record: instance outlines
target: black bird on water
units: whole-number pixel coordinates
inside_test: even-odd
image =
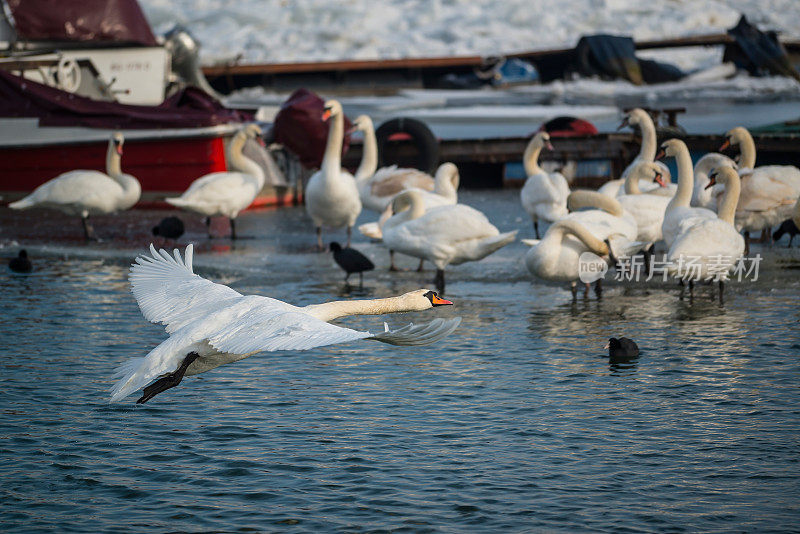
[[[624,337],[618,339],[612,337],[604,348],[609,349],[609,358],[613,361],[624,361],[639,357],[639,349],[636,343],[631,339]]]
[[[161,220],[159,224],[153,228],[152,232],[154,236],[160,236],[166,238],[175,240],[182,236],[185,230],[183,222],[178,217],[170,216]]]
[[[374,269],[374,265],[371,260],[360,252],[352,248],[348,247],[343,248],[338,242],[331,242],[329,248],[333,253],[334,260],[346,273],[345,282],[347,282],[350,275],[357,272],[359,275],[360,284],[363,284],[363,272]]]
[[[10,269],[15,272],[22,273],[28,273],[32,271],[32,264],[28,257],[26,250],[23,249],[18,252],[18,257],[11,259],[8,264]]]
[[[779,227],[778,230],[773,233],[773,239],[776,241],[780,239],[784,234],[788,233],[790,237],[787,247],[791,247],[794,238],[800,231],[792,219],[788,219],[783,221]]]

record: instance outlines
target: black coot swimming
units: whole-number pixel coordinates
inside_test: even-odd
[[[153,228],[152,232],[154,236],[159,236],[170,239],[177,239],[183,235],[185,230],[183,222],[178,217],[170,216],[161,220],[159,224]]]
[[[18,257],[14,258],[9,261],[9,267],[12,271],[20,273],[28,273],[32,271],[32,264],[28,257],[26,250],[23,249],[18,252]]]
[[[346,273],[345,282],[347,282],[350,275],[354,273],[359,273],[360,283],[363,283],[363,271],[374,270],[374,265],[369,258],[360,252],[352,248],[348,247],[343,248],[338,242],[331,242],[329,248],[333,253],[334,260]]]
[[[626,337],[614,338],[612,337],[604,348],[609,349],[609,358],[613,361],[622,361],[632,359],[639,356],[639,349],[637,344],[632,340]]]

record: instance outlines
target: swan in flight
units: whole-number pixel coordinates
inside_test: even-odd
[[[262,351],[303,350],[363,339],[370,339],[396,345],[423,345],[437,342],[455,330],[462,319],[435,319],[429,323],[418,325],[410,324],[402,328],[375,333],[354,330],[328,323],[337,318],[353,315],[369,315],[426,310],[434,307],[453,304],[432,291],[423,289],[384,299],[339,301],[298,307],[273,298],[255,295],[243,295],[227,286],[212,282],[192,272],[193,245],[187,245],[183,259],[176,248],[172,255],[162,249],[157,251],[151,243],[149,256],[141,254],[131,268],[130,279],[133,293],[144,316],[149,321],[165,325],[169,337],[144,357],[131,359],[118,368],[116,376],[121,377],[111,390],[111,401],[117,401],[144,387],[143,395],[136,403],[143,403],[162,391],[178,385],[184,375],[195,375],[242,359]]]
[[[636,157],[626,168],[619,179],[609,181],[599,188],[598,192],[614,197],[622,193],[626,177],[633,171],[637,164],[644,162],[654,162],[657,149],[657,139],[655,125],[649,113],[640,108],[635,108],[626,113],[618,130],[628,126],[638,126],[641,133],[642,139],[639,153]],[[642,192],[647,193],[652,191],[659,191],[653,194],[667,194],[659,186],[647,181],[641,181],[639,185]],[[667,166],[659,162],[655,162],[662,167],[660,174],[664,182],[671,182],[671,174]]]
[[[318,250],[324,250],[322,239],[322,227],[338,228],[347,227],[347,239],[346,246],[350,246],[353,226],[362,209],[358,188],[354,176],[341,168],[341,155],[344,136],[344,116],[341,104],[335,100],[325,101],[322,119],[330,121],[327,143],[322,163],[322,168],[311,176],[306,186],[305,197],[306,211],[312,219],[316,228]]]
[[[121,159],[123,151],[124,138],[121,132],[114,132],[109,141],[106,158],[106,174],[92,170],[74,170],[62,174],[37,187],[32,193],[20,200],[9,204],[11,209],[26,209],[38,207],[53,208],[70,215],[81,215],[86,239],[94,239],[94,231],[88,220],[91,215],[108,214],[128,209],[134,206],[141,196],[141,186],[137,178],[121,172]]]
[[[466,205],[459,204],[436,207],[426,212],[422,196],[419,191],[408,190],[395,197],[393,204],[395,214],[383,224],[383,242],[389,249],[433,263],[437,269],[435,284],[440,291],[445,292],[444,268],[449,264],[456,265],[466,262],[480,260],[513,241],[518,231],[502,233],[479,211]]]
[[[239,130],[232,140],[229,148],[230,166],[238,171],[214,172],[196,179],[180,197],[165,198],[166,202],[177,207],[206,216],[206,223],[210,226],[210,216],[225,216],[231,221],[231,238],[236,240],[235,218],[254,201],[264,185],[265,179],[264,172],[260,165],[243,154],[243,150],[248,139],[257,139],[263,146],[262,131],[257,124],[248,124]]]
[[[370,117],[366,115],[359,115],[353,122],[353,131],[361,131],[364,137],[361,162],[355,174],[355,179],[358,186],[360,198],[364,208],[381,213],[391,202],[395,195],[406,189],[413,188],[429,191],[435,191],[435,178],[420,170],[412,168],[400,168],[395,165],[384,167],[378,169],[378,152],[377,141],[373,123]]]
[[[543,148],[554,150],[550,140],[550,135],[546,132],[539,132],[529,141],[523,156],[523,162],[527,177],[526,181],[520,192],[521,202],[525,211],[532,217],[536,238],[539,239],[538,221],[542,220],[553,223],[567,214],[567,198],[570,193],[570,188],[564,176],[558,172],[548,173],[538,165],[539,154]]]

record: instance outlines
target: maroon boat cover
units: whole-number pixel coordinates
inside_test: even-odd
[[[235,122],[240,123],[254,120],[252,114],[226,108],[220,102],[198,88],[188,87],[167,98],[163,103],[157,106],[141,106],[94,100],[31,81],[4,71],[0,70],[0,117],[38,117],[41,126],[78,126],[108,129],[135,129],[204,127]]]
[[[136,0],[5,0],[13,16],[14,26],[20,40],[43,41],[86,41],[140,44],[146,46],[156,46],[156,41],[149,24]]]
[[[303,88],[295,91],[282,105],[274,120],[273,131],[275,140],[285,146],[298,156],[302,165],[307,168],[320,168],[327,142],[329,126],[322,118],[324,107],[324,101],[312,91]],[[345,135],[343,141],[342,154],[346,153],[349,146],[349,139],[348,130],[352,127],[352,123],[345,116]]]

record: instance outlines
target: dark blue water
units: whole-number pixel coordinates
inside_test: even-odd
[[[0,269],[0,479],[0,529],[4,532],[162,532],[319,531],[502,532],[506,531],[725,532],[797,531],[800,520],[800,363],[798,253],[763,247],[771,259],[758,283],[731,285],[723,305],[702,288],[693,300],[681,299],[672,285],[611,285],[601,299],[572,299],[564,288],[530,281],[521,262],[526,248],[518,243],[481,262],[451,269],[447,294],[455,307],[386,318],[392,324],[454,314],[465,318],[457,333],[435,346],[405,348],[365,342],[300,352],[264,353],[192,378],[143,405],[106,403],[113,369],[127,358],[143,355],[166,337],[161,327],[144,322],[125,281],[132,254],[99,245],[80,250],[38,249],[35,274],[24,276]],[[205,249],[196,258],[197,271],[243,292],[267,294],[302,304],[352,296],[379,297],[423,286],[433,273],[385,273],[386,254],[378,245],[359,243],[380,267],[367,277],[364,290],[346,290],[329,257],[304,251],[314,239],[302,225],[302,211],[245,213],[240,228],[258,236],[229,251]],[[503,230],[523,226],[516,212],[499,209],[513,200],[510,192],[465,195],[465,200],[486,210]],[[602,348],[610,335],[632,336],[643,350],[638,361],[611,365]],[[358,328],[380,328],[382,318],[366,317],[342,321]]]

